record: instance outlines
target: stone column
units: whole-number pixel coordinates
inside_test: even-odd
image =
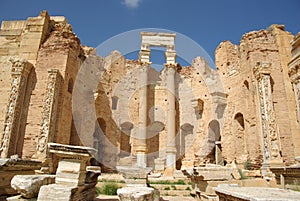
[[[22,119],[21,120],[24,104],[23,106],[26,91],[27,83],[27,79],[31,70],[34,66],[26,60],[17,58],[11,58],[10,61],[12,63],[11,74],[12,79],[10,96],[7,109],[6,114],[4,125],[4,129],[3,138],[0,142],[0,158],[6,158],[12,155],[17,154],[17,146],[24,146],[19,144],[18,144],[20,132],[20,126]]]
[[[167,102],[168,100],[167,107],[167,142],[166,155],[167,153],[166,163],[167,171],[170,171],[170,175],[172,172],[175,168],[176,164],[176,151],[177,153],[176,146],[176,110],[175,105],[176,101],[175,92],[176,94],[175,87],[175,74],[177,70],[177,63],[175,63],[176,59],[176,52],[174,51],[169,51],[165,52],[166,62],[167,62],[165,65],[167,77],[166,76],[167,88]],[[165,173],[168,174],[168,172]]]
[[[267,63],[258,62],[254,69],[254,74],[257,80],[257,84],[260,114],[261,120],[260,118],[261,124],[262,140],[263,162],[262,172],[264,176],[266,176],[268,167],[280,166],[284,165],[279,151],[280,151],[279,143],[278,130],[275,118],[272,96],[271,85],[271,78],[270,74],[271,70],[270,68],[271,64]]]
[[[151,63],[149,62],[150,58],[150,50],[146,49],[142,49],[139,54],[139,60],[141,64],[140,68],[140,72],[139,93],[139,125],[137,137],[137,145],[136,149],[137,159],[137,166],[139,167],[143,167],[143,168],[147,166],[147,147],[146,143],[147,135],[147,117],[148,113],[147,100],[147,95],[148,73],[148,69]]]

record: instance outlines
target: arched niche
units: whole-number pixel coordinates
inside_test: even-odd
[[[159,158],[161,146],[163,146],[160,141],[160,135],[163,130],[164,130],[165,126],[165,124],[159,121],[155,121],[150,125],[149,126],[147,134],[147,148],[148,152],[147,163],[149,166],[155,168],[155,159]]]
[[[131,155],[131,133],[134,126],[133,125],[131,122],[125,122],[120,125],[121,130],[120,141],[120,153],[119,155],[122,159],[122,157],[126,157],[130,155]]]

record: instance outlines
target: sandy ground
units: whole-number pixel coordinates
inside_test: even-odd
[[[162,196],[161,199],[161,201],[193,201],[197,200],[191,197],[180,196],[176,197],[172,196]],[[102,195],[98,197],[94,200],[97,201],[119,201],[118,196],[108,196]]]

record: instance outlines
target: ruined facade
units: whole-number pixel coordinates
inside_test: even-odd
[[[116,50],[106,58],[96,55],[93,48],[83,46],[64,17],[51,17],[44,11],[37,17],[31,17],[23,21],[3,21],[0,32],[0,88],[1,92],[0,105],[0,150],[1,158],[8,158],[16,154],[21,158],[43,161],[43,171],[54,172],[55,160],[46,147],[49,141],[63,144],[91,146],[98,150],[97,158],[104,171],[114,170],[117,165],[138,165],[144,167],[151,167],[156,171],[167,174],[176,169],[198,166],[207,163],[214,163],[225,165],[234,161],[238,164],[247,164],[254,169],[264,167],[289,165],[295,163],[295,157],[300,156],[299,99],[299,35],[295,38],[281,26],[273,25],[267,30],[254,31],[243,35],[239,46],[224,40],[216,49],[216,70],[210,68],[204,58],[198,57],[191,61],[191,66],[182,66],[176,62],[176,35],[171,33],[141,33],[142,42],[138,61],[128,60]],[[165,48],[165,68],[160,72],[151,67],[151,46],[161,46]],[[290,43],[294,39],[291,53]]]

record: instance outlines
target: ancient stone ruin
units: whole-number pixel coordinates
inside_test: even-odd
[[[38,16],[19,21],[3,21],[0,30],[0,157],[0,195],[4,197],[19,194],[23,199],[54,200],[47,192],[55,192],[66,200],[93,200],[95,195],[94,189],[100,169],[104,173],[123,172],[123,175],[131,175],[131,179],[146,179],[149,174],[159,174],[162,178],[174,179],[179,175],[192,181],[194,188],[192,192],[203,200],[226,199],[248,200],[250,187],[285,188],[300,178],[300,167],[299,163],[300,151],[300,75],[299,71],[300,55],[300,34],[294,36],[285,30],[284,25],[271,25],[267,30],[253,31],[243,35],[239,45],[224,40],[215,50],[215,70],[201,57],[194,58],[189,66],[183,66],[177,62],[176,33],[140,32],[141,45],[137,60],[130,60],[116,50],[106,57],[97,54],[96,49],[82,45],[64,16],[49,16],[45,10]],[[161,72],[154,68],[151,62],[151,50],[154,46],[165,50],[165,62]],[[152,200],[157,199],[153,190],[143,180],[144,200]],[[118,192],[122,201],[136,193],[126,187]],[[244,188],[245,195],[236,194],[228,195],[228,191],[238,191],[237,188]],[[132,174],[149,168],[151,171],[137,177]],[[242,177],[253,178],[244,181]],[[275,193],[287,192],[282,189]]]

